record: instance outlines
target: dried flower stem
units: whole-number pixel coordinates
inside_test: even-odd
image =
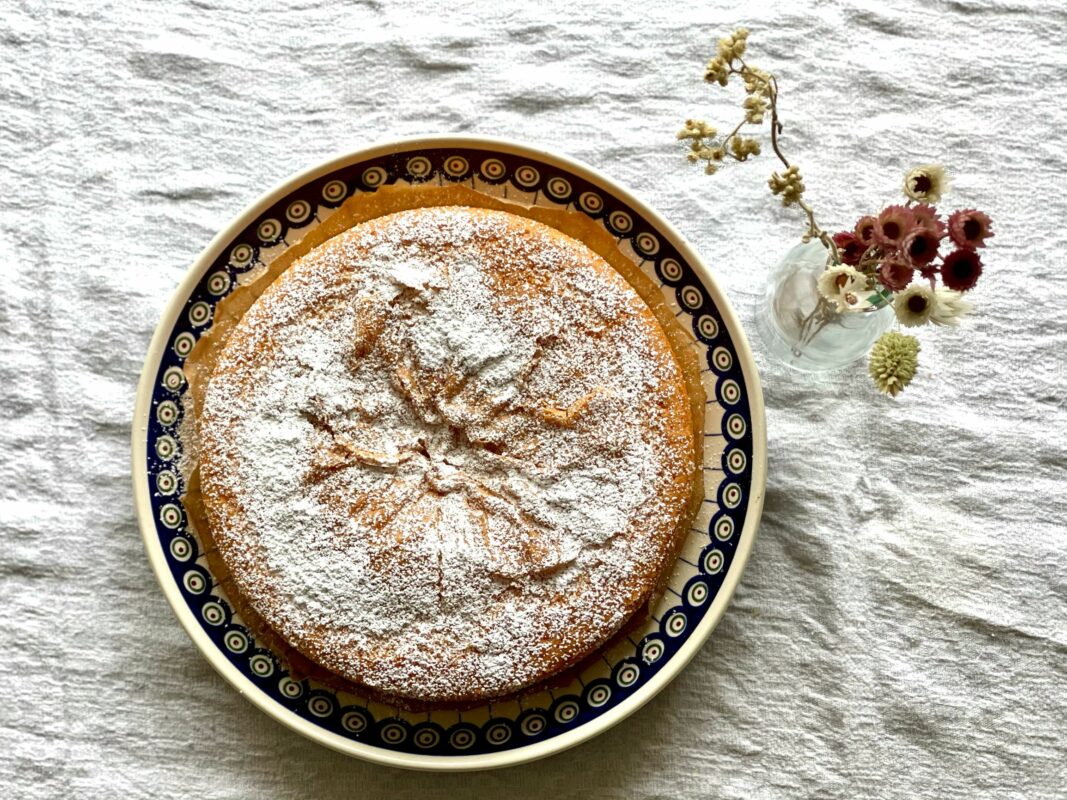
[[[762,126],[766,110],[770,112],[770,137],[772,150],[785,168],[784,174],[773,173],[769,182],[772,193],[781,196],[784,205],[798,205],[807,218],[807,229],[802,238],[806,242],[816,238],[828,249],[827,265],[841,264],[841,257],[837,246],[830,235],[818,225],[812,206],[803,199],[804,188],[798,167],[794,166],[782,151],[780,137],[784,127],[779,115],[778,101],[779,91],[776,77],[746,62],[742,56],[747,46],[748,30],[741,28],[718,43],[718,53],[707,65],[704,80],[726,86],[731,76],[738,76],[745,82],[744,118],[721,140],[717,140],[715,129],[701,121],[688,120],[677,138],[691,140],[689,158],[690,162],[705,161],[707,173],[714,174],[727,154],[736,161],[746,161],[750,155],[759,155],[760,147],[756,140],[742,137],[741,132],[746,124]]]
[[[771,116],[770,129],[772,150],[787,170],[792,166],[780,148],[778,136],[785,129],[778,116],[778,87],[775,75],[770,75],[768,93]],[[808,221],[808,230],[804,238],[806,242],[812,238],[818,238],[831,253],[831,257],[828,263],[840,264],[840,256],[838,249],[831,236],[817,224],[812,207],[801,198],[797,198],[796,204],[804,211]]]
[[[803,355],[803,348],[812,342],[817,335],[836,318],[837,314],[829,301],[820,296],[811,312],[803,319],[799,333],[797,344],[793,346],[792,351],[793,355],[799,357]],[[811,328],[817,321],[819,327]]]

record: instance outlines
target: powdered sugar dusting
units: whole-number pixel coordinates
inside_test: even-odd
[[[610,636],[646,599],[672,551],[676,527],[683,516],[692,464],[692,434],[681,374],[650,311],[619,275],[581,244],[522,217],[479,209],[435,208],[394,214],[354,228],[319,247],[288,270],[251,308],[231,338],[207,390],[200,428],[204,493],[216,538],[242,592],[279,633],[326,668],[382,692],[428,701],[486,698],[510,693],[572,663]]]

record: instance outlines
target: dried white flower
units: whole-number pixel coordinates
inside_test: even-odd
[[[819,277],[817,281],[817,287],[821,296],[832,303],[838,312],[845,312],[856,308],[860,303],[862,293],[868,289],[868,281],[867,277],[849,265],[839,265],[825,270]]]
[[[962,299],[961,293],[950,289],[938,287],[934,292],[934,300],[929,319],[932,324],[946,326],[955,326],[959,324],[960,319],[968,313],[972,308],[971,304]]]
[[[898,321],[906,327],[915,327],[923,325],[930,321],[936,301],[933,290],[926,283],[917,283],[909,286],[895,296],[893,304]]]
[[[918,166],[909,171],[905,177],[903,189],[905,195],[911,199],[921,203],[934,204],[940,201],[942,194],[947,191],[949,182],[947,173],[943,166],[936,164],[927,164]]]

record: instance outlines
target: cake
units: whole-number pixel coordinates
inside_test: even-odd
[[[671,567],[681,538],[695,469],[695,438],[684,376],[660,323],[636,291],[606,261],[580,242],[544,224],[503,211],[455,206],[407,210],[363,222],[316,247],[283,272],[251,306],[231,332],[211,375],[196,419],[202,497],[213,540],[241,598],[286,642],[312,662],[378,696],[419,703],[468,703],[513,695],[581,662],[649,606]]]

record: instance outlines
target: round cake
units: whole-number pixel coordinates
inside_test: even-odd
[[[640,296],[608,263],[580,242],[538,222],[502,211],[455,206],[402,211],[354,226],[294,262],[256,301],[233,330],[210,378],[197,420],[203,500],[213,538],[239,592],[271,628],[302,654],[326,669],[380,694],[426,703],[470,702],[510,695],[572,666],[604,644],[649,602],[671,565],[683,528],[694,471],[694,433],[685,380],[662,327]]]

